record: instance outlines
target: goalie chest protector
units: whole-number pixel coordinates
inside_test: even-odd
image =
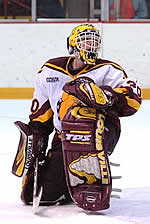
[[[75,204],[85,210],[94,211],[103,210],[109,208],[110,197],[112,186],[112,182],[109,163],[106,151],[105,150],[103,138],[105,116],[101,113],[98,113],[95,108],[91,108],[84,106],[74,106],[69,109],[67,113],[64,117],[62,121],[62,143],[63,151],[64,163],[66,178],[67,183],[70,194]]]

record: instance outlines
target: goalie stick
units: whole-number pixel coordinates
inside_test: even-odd
[[[42,186],[39,187],[38,185],[39,179],[38,170],[39,172],[39,162],[37,157],[36,159],[35,168],[34,175],[34,179],[33,194],[33,206],[32,210],[34,215],[36,213],[39,206],[39,205],[41,198],[43,190]]]

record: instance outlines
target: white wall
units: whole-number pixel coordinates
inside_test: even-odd
[[[130,77],[134,77],[135,78],[140,82],[140,86],[144,88],[150,88],[150,23],[148,24],[135,24],[131,23],[129,24],[103,24],[103,57],[114,61],[122,66]]]
[[[61,23],[63,24],[54,23],[38,24],[31,23],[27,24],[0,24],[0,52],[1,50],[0,59],[0,87],[33,87],[34,75],[45,62],[52,57],[68,55],[66,44],[66,38],[77,24]],[[142,88],[150,88],[150,41],[150,24],[103,24],[97,23],[96,26],[100,28],[102,35],[102,42],[101,55],[103,58],[111,60],[121,65],[125,69],[129,76],[138,79]]]

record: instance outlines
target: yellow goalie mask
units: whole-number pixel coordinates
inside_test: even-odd
[[[74,54],[79,56],[81,60],[83,60],[85,64],[92,64],[94,65],[98,56],[98,53],[100,48],[101,38],[99,32],[99,31],[96,27],[91,24],[81,24],[73,29],[71,34],[68,38],[67,40],[67,44],[68,50],[70,54]]]

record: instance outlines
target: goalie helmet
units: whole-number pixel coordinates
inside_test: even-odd
[[[67,39],[67,44],[68,50],[70,54],[74,54],[80,57],[80,59],[84,61],[85,64],[95,64],[97,58],[100,47],[101,39],[99,32],[99,31],[96,27],[91,24],[81,24],[73,29],[71,34]]]

